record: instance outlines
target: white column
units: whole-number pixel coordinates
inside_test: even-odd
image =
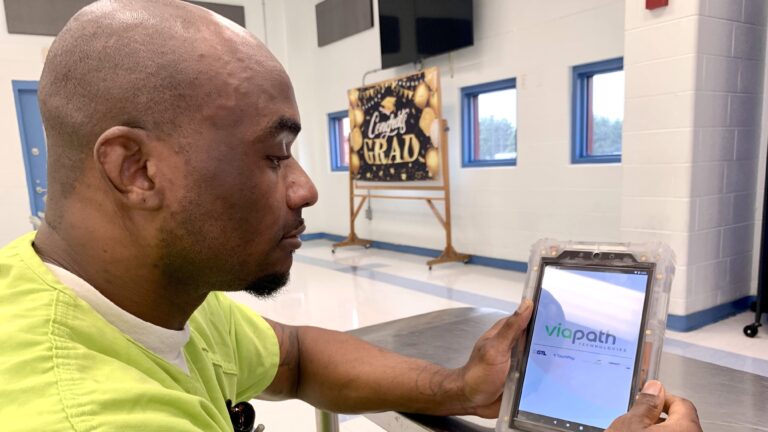
[[[756,190],[764,72],[766,0],[671,0],[668,7],[652,11],[644,10],[644,2],[628,0],[626,4],[625,38],[626,103],[622,165],[623,181],[621,231],[623,240],[638,241],[660,239],[669,243],[677,252],[678,266],[670,307],[670,314],[687,315],[747,296],[751,292]]]

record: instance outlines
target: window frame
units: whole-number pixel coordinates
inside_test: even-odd
[[[476,128],[479,126],[475,120],[475,112],[477,109],[477,96],[486,93],[497,91],[514,89],[517,90],[516,85],[516,78],[509,78],[470,86],[461,88],[462,150],[462,168],[496,167],[517,166],[517,156],[509,159],[489,160],[475,160],[472,156],[474,153],[477,134]],[[515,133],[517,136],[517,119],[515,119]],[[517,93],[515,93],[515,103],[517,106]],[[519,148],[519,144],[515,149]]]
[[[611,59],[574,66],[572,70],[572,119],[571,160],[572,164],[621,163],[623,148],[622,142],[622,153],[615,155],[589,155],[587,151],[587,133],[589,117],[588,83],[590,78],[600,74],[620,71],[624,71],[623,57]]]
[[[340,147],[343,143],[343,139],[339,135],[338,122],[343,121],[343,119],[348,117],[348,110],[331,112],[327,115],[328,121],[331,167],[332,172],[349,172],[349,165],[344,165],[340,158]]]

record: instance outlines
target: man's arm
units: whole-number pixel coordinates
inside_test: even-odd
[[[457,369],[448,369],[422,360],[410,358],[376,347],[348,334],[312,327],[296,327],[268,321],[273,327],[280,343],[281,359],[276,378],[263,394],[270,399],[299,398],[317,407],[336,412],[364,412],[390,410],[440,415],[472,414],[487,417],[497,417],[505,379],[508,371],[512,346],[520,338],[530,318],[532,308],[529,301],[525,301],[514,315],[499,321],[478,340],[466,365]]]
[[[477,341],[467,363],[459,369],[447,369],[421,360],[405,357],[374,346],[347,334],[313,327],[293,327],[270,321],[278,337],[281,353],[281,359],[277,375],[262,397],[269,399],[299,398],[317,407],[336,412],[365,412],[389,410],[437,415],[476,415],[489,418],[498,417],[504,382],[510,366],[511,349],[521,336],[530,319],[532,306],[525,300],[515,314],[496,323]],[[702,432],[695,407],[687,400],[667,394],[659,381],[652,381],[647,384],[628,413],[614,421],[607,432]],[[660,420],[662,411],[668,415],[666,420]]]

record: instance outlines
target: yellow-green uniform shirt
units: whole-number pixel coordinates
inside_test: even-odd
[[[229,399],[234,403],[254,398],[273,381],[279,361],[279,348],[275,333],[264,319],[220,293],[211,293],[189,320],[190,338],[183,351],[190,371],[189,375],[146,349],[115,328],[53,276],[32,248],[33,232],[0,249],[0,431],[138,431],[233,431],[225,403]]]

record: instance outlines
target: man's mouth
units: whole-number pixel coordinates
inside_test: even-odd
[[[291,231],[285,234],[284,233],[283,239],[294,238],[296,238],[302,234],[306,230],[306,226],[303,221],[302,219],[298,227]]]

